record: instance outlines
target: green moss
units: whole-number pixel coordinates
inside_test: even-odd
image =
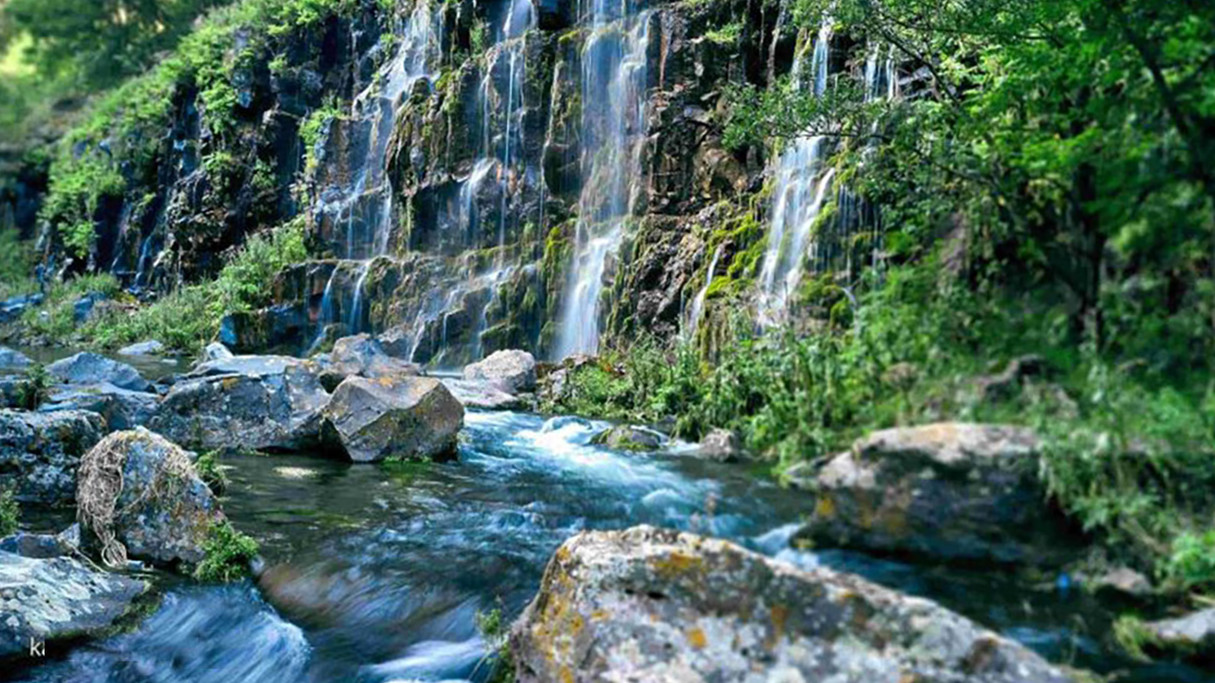
[[[11,489],[5,488],[0,491],[0,537],[4,537],[12,534],[18,530],[18,522],[20,515],[20,508]]]
[[[228,478],[219,464],[219,453],[215,451],[209,451],[198,456],[194,463],[195,469],[202,480],[216,495],[223,495],[229,483]]]
[[[25,371],[24,380],[17,389],[17,398],[21,408],[28,410],[36,410],[48,397],[51,379],[43,364],[35,363]]]
[[[211,526],[203,546],[205,558],[195,569],[194,576],[197,580],[207,582],[232,582],[245,577],[249,571],[249,562],[257,556],[259,549],[257,542],[236,530],[227,520]]]

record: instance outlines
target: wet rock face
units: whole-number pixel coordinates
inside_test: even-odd
[[[201,363],[184,379],[176,383],[165,397],[155,418],[150,422],[150,428],[181,444],[202,450],[231,447],[259,450],[295,450],[316,444],[319,431],[320,413],[328,399],[314,366],[307,361],[279,356],[236,356]]]
[[[1209,608],[1176,618],[1145,623],[1144,627],[1149,637],[1147,646],[1152,651],[1199,661],[1215,662],[1215,608]]]
[[[835,457],[804,485],[818,493],[814,514],[799,536],[828,544],[937,560],[1040,564],[1051,565],[1068,559],[1066,549],[1077,547],[1060,515],[1051,508],[1037,476],[1040,442],[1034,431],[1019,427],[957,423],[943,423],[919,427],[882,430],[857,441],[851,450]]]
[[[50,642],[95,633],[109,627],[130,611],[133,601],[146,590],[148,584],[122,576],[93,571],[76,559],[64,557],[45,559],[28,558],[0,550],[0,659],[28,654],[31,638]]]
[[[120,388],[135,391],[149,391],[151,387],[150,383],[142,377],[136,369],[126,364],[89,352],[82,352],[48,365],[46,369],[51,376],[66,384],[82,384],[89,385],[107,383]]]
[[[927,600],[904,596],[854,576],[820,568],[807,573],[723,541],[643,526],[620,532],[588,532],[574,537],[557,550],[546,571],[539,593],[513,627],[510,640],[520,682],[631,680],[839,681],[852,683],[926,681],[957,683],[1062,683],[1071,679],[1027,649]]]
[[[448,378],[442,378],[442,383],[464,407],[488,410],[515,410],[525,407],[525,401],[517,395],[505,392],[488,382]]]
[[[454,458],[456,454],[457,436],[463,425],[464,409],[440,381],[432,378],[399,376],[374,379],[352,377],[345,380],[335,391],[324,411],[322,434],[326,444],[344,454],[353,462],[375,462],[389,458],[417,460],[441,460]]]
[[[27,356],[19,351],[5,347],[0,347],[0,372],[12,372],[17,373],[22,372],[32,365],[33,361]]]
[[[52,389],[47,399],[39,408],[40,412],[58,412],[66,410],[81,410],[93,412],[101,415],[108,430],[125,430],[148,424],[155,414],[159,406],[159,396],[153,393],[123,389],[108,383],[83,385],[63,385]]]
[[[389,355],[379,341],[366,334],[340,338],[334,343],[332,351],[315,359],[320,369],[320,380],[327,390],[332,391],[347,377],[356,376],[375,378],[400,375],[407,376],[417,375],[421,372],[418,366]]]
[[[84,546],[99,551],[103,560],[107,559],[106,541],[109,533],[125,548],[128,557],[161,565],[196,564],[206,558],[203,546],[212,526],[225,520],[216,498],[194,469],[191,454],[158,434],[139,429],[109,435],[86,454],[81,463],[78,491],[79,513]]]
[[[76,486],[76,472],[81,457],[102,438],[104,423],[103,418],[95,413],[73,410],[45,414],[0,410],[0,485],[15,487],[17,499],[26,502],[54,505],[69,504],[74,501]]]
[[[536,388],[536,362],[531,353],[519,350],[503,350],[495,352],[483,360],[465,367],[463,371],[463,379],[471,381],[484,381],[492,384],[499,389],[508,393],[530,392]]]

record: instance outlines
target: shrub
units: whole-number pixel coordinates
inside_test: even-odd
[[[20,508],[15,498],[14,492],[8,488],[0,489],[0,537],[4,537],[15,533],[18,529],[18,522],[20,515]]]
[[[236,530],[227,520],[211,527],[208,537],[203,545],[205,559],[195,568],[194,575],[199,581],[224,583],[239,580],[248,574],[250,561],[256,557],[259,550],[257,542]]]
[[[36,410],[46,399],[49,393],[51,379],[44,366],[40,363],[35,363],[26,370],[24,380],[17,388],[17,398],[21,407],[27,410]]]

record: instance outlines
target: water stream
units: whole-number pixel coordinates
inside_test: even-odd
[[[264,592],[248,583],[226,586],[170,585],[163,604],[134,631],[74,649],[67,657],[22,674],[27,681],[217,681],[481,681],[488,675],[487,648],[474,626],[476,612],[499,607],[513,617],[532,597],[547,559],[562,540],[583,529],[622,528],[641,523],[678,528],[729,539],[802,566],[823,564],[850,571],[911,594],[928,596],[1034,648],[1048,657],[1103,671],[1131,667],[1088,634],[1104,633],[1111,615],[1083,592],[1027,585],[996,571],[964,571],[901,564],[841,551],[806,552],[792,549],[787,541],[807,508],[806,494],[784,490],[740,467],[707,463],[674,453],[650,456],[617,453],[588,444],[601,424],[565,417],[548,419],[519,413],[469,413],[458,462],[440,465],[355,466],[309,456],[249,456],[225,459],[232,482],[223,505],[236,525],[259,540],[270,568],[263,579]],[[1210,679],[1197,670],[1163,664],[1135,669],[1122,681],[1191,683]]]

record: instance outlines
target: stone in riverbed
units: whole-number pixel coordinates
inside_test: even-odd
[[[136,369],[126,364],[89,352],[83,352],[55,362],[46,367],[48,374],[66,384],[93,384],[108,383],[123,389],[134,391],[149,391],[151,387],[150,383],[142,377]]]
[[[1191,613],[1181,617],[1145,623],[1143,627],[1149,637],[1145,645],[1151,652],[1177,656],[1198,661],[1215,661],[1215,607]]]
[[[798,536],[828,545],[860,548],[872,552],[916,556],[936,560],[967,562],[978,561],[1051,565],[1068,560],[1077,542],[1062,516],[1050,506],[1037,476],[1041,444],[1034,431],[1022,427],[957,423],[940,423],[927,426],[881,430],[857,441],[850,451],[834,457],[810,480],[802,484],[818,493],[814,514]]]
[[[536,362],[531,353],[519,350],[501,350],[495,352],[481,361],[466,366],[463,371],[463,379],[469,381],[486,381],[503,391],[509,393],[529,392],[535,390],[537,381]]]
[[[203,354],[203,362],[229,359],[234,357],[234,354],[223,344],[219,342],[212,342],[205,347]]]
[[[351,377],[342,382],[323,411],[322,433],[325,442],[355,462],[374,462],[390,458],[418,460],[441,460],[455,458],[458,433],[463,425],[464,409],[439,380],[425,377],[398,376],[375,379]]]
[[[472,408],[488,410],[516,410],[524,407],[524,400],[513,394],[507,393],[487,382],[466,380],[450,378],[442,378],[442,382],[457,400],[467,408]]]
[[[136,343],[123,347],[117,351],[117,355],[130,356],[138,356],[159,355],[165,352],[165,348],[164,344],[157,340],[150,340],[142,342]]]
[[[695,453],[698,457],[719,462],[736,462],[742,458],[744,454],[742,440],[735,432],[726,429],[716,428],[707,433],[700,441]]]
[[[20,352],[7,347],[0,346],[0,372],[23,372],[33,364],[32,359]]]
[[[822,568],[805,572],[724,541],[643,526],[620,532],[584,532],[559,547],[545,572],[539,593],[512,628],[510,640],[518,682],[708,680],[753,681],[838,681],[850,683],[925,681],[957,683],[1063,683],[1072,679],[1025,648],[927,600],[905,596],[854,576]]]
[[[53,505],[71,504],[75,498],[77,468],[82,456],[101,439],[104,423],[101,416],[90,412],[69,410],[49,414],[0,410],[0,485],[15,487],[17,500],[25,502]]]
[[[205,557],[203,545],[213,526],[223,522],[225,518],[214,495],[197,473],[190,453],[161,436],[142,428],[109,435],[88,452],[81,461],[77,495],[79,520],[85,547],[99,552],[103,560],[112,564],[114,559],[104,540],[110,534],[123,546],[128,557],[168,566],[200,563]]]
[[[666,443],[666,437],[654,430],[639,426],[629,425],[616,425],[594,436],[591,441],[592,444],[616,450],[639,452],[660,450]]]
[[[420,368],[415,364],[404,361],[387,354],[379,342],[365,333],[338,339],[329,353],[315,357],[322,384],[328,391],[333,391],[346,377],[355,376],[374,378],[397,375],[420,375]]]
[[[83,410],[97,413],[104,418],[107,430],[125,430],[148,424],[155,414],[159,406],[160,397],[154,393],[126,390],[108,383],[90,385],[60,385],[51,390],[46,400],[39,408],[40,412],[58,412],[66,410]]]
[[[37,559],[0,551],[0,659],[28,654],[31,640],[53,641],[96,633],[111,626],[130,611],[133,601],[147,589],[146,583],[117,575],[94,571],[75,559],[64,557]]]
[[[236,356],[202,363],[170,389],[148,427],[181,444],[202,450],[230,447],[258,450],[296,450],[315,445],[319,436],[320,412],[329,399],[312,365],[299,359],[277,356]]]

